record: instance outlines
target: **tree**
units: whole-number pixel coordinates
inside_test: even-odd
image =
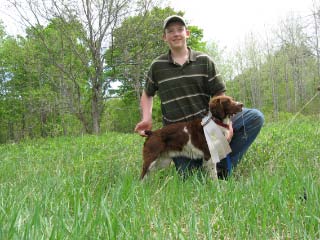
[[[269,79],[271,87],[272,100],[273,108],[273,115],[277,120],[279,116],[279,81],[277,84],[277,68],[276,59],[273,54],[274,52],[274,46],[271,44],[269,36],[267,36],[265,44],[266,48],[266,64],[265,69],[266,67],[266,73],[269,74]]]
[[[305,61],[311,54],[311,53],[307,46],[307,36],[303,30],[304,30],[300,16],[290,15],[283,21],[279,25],[279,30],[277,33],[280,41],[281,47],[287,59],[286,72],[287,90],[287,94],[288,104],[288,111],[296,111],[301,104],[302,100],[306,98],[306,81],[302,80],[306,77],[304,76],[305,68]],[[288,81],[291,79],[293,81]]]
[[[226,48],[221,49],[217,43],[212,41],[207,43],[204,52],[205,52],[211,57],[212,57],[216,65],[219,72],[223,77],[226,81],[232,80],[234,76],[234,70],[232,66],[232,62],[230,60],[230,56],[227,55]]]
[[[34,27],[38,25],[42,26],[44,23],[56,18],[67,25],[68,22],[76,21],[80,23],[84,30],[84,34],[83,39],[75,38],[69,38],[71,29],[62,24],[60,30],[64,35],[70,41],[69,45],[71,50],[77,55],[81,62],[83,70],[88,74],[88,86],[91,92],[90,97],[91,105],[89,111],[91,112],[92,128],[92,133],[99,133],[100,129],[100,119],[104,106],[104,99],[110,84],[110,79],[105,77],[104,73],[105,67],[105,52],[108,46],[113,31],[123,20],[126,17],[135,11],[142,11],[151,6],[152,0],[148,1],[120,0],[82,0],[74,2],[61,0],[43,1],[35,1],[27,0],[25,5],[21,5],[20,1],[12,0],[8,0],[20,15],[21,18],[26,25]],[[78,50],[79,40],[88,52],[79,52]],[[47,51],[51,52],[50,45],[46,42],[44,37],[40,37],[46,47]],[[64,74],[67,69],[53,61],[53,62]],[[39,34],[42,34],[40,30]]]
[[[86,116],[81,117],[85,111],[88,98],[88,80],[88,74],[83,69],[79,58],[75,55],[67,41],[59,31],[60,20],[54,18],[45,29],[41,26],[26,29],[27,37],[8,38],[2,43],[1,50],[2,73],[1,90],[3,88],[1,102],[5,106],[6,112],[5,117],[3,122],[7,122],[10,127],[5,127],[9,130],[6,138],[17,140],[24,137],[51,136],[63,133],[66,134],[71,123],[65,123],[65,119],[71,120],[70,113],[76,116],[82,122],[85,133],[89,128]],[[69,38],[76,37],[80,40],[81,32],[80,25],[75,22],[71,22],[68,27],[74,31],[70,31]],[[78,51],[86,52],[82,45],[78,43]],[[78,31],[78,35],[71,35]],[[43,43],[49,44],[50,48],[49,47]]]

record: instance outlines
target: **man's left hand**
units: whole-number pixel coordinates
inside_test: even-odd
[[[226,136],[228,142],[231,142],[233,135],[233,130],[232,123],[230,123],[229,126],[229,132],[228,136]]]

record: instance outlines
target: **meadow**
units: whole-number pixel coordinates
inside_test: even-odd
[[[134,134],[107,133],[100,136],[64,137],[46,139],[28,140],[20,143],[0,145],[0,239],[320,239],[320,140],[320,120],[298,118],[293,122],[285,121],[274,123],[266,123],[260,135],[228,181],[221,180],[214,182],[200,172],[184,180],[180,178],[173,167],[154,173],[143,184],[139,180],[142,162],[141,152],[144,139]]]

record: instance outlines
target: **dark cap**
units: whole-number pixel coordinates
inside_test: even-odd
[[[181,22],[185,27],[186,25],[186,23],[183,17],[177,15],[173,15],[168,17],[164,20],[163,29],[167,29],[166,28],[170,23],[175,22]]]

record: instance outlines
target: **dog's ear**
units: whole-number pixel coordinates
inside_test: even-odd
[[[223,100],[219,98],[215,98],[211,100],[209,104],[209,109],[212,115],[217,118],[221,120],[223,120],[226,116],[224,109],[223,102],[222,102]]]

